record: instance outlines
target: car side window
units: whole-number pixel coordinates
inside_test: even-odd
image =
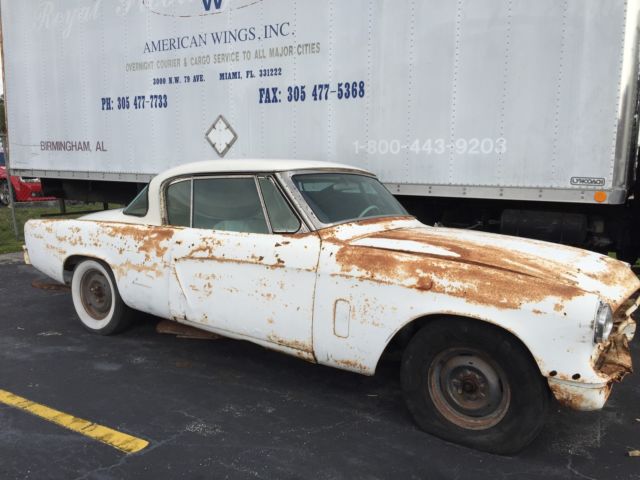
[[[168,224],[174,226],[189,227],[191,223],[190,219],[191,203],[191,180],[183,180],[172,184],[167,188],[166,195],[166,207]]]
[[[270,233],[254,177],[238,177],[236,178],[210,178],[194,179],[193,190],[193,227],[197,228],[248,233]]]
[[[299,231],[301,226],[301,222],[294,213],[285,199],[274,183],[273,179],[261,177],[259,182],[263,198],[272,228],[273,233],[295,233]]]
[[[148,210],[148,186],[145,186],[144,188],[128,206],[124,209],[123,213],[127,215],[134,216],[143,217],[147,214]]]

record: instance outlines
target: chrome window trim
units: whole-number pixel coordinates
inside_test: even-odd
[[[160,200],[162,225],[174,228],[191,228],[192,222],[193,200],[193,180],[192,176],[182,176],[180,177],[175,177],[166,181],[162,184],[160,189],[161,193],[161,198]],[[191,181],[190,218],[190,226],[188,227],[171,225],[168,218],[167,197],[167,191],[172,185],[187,181]]]
[[[270,174],[268,173],[264,174],[259,174],[256,176],[261,193],[262,189],[258,181],[262,178],[269,180],[280,194],[292,213],[299,223],[299,227],[296,232],[278,233],[273,233],[279,235],[292,235],[302,233],[307,233],[311,231],[309,227],[302,217],[298,208],[294,205],[292,201],[284,190],[283,187],[277,177],[277,174]],[[268,218],[269,216],[268,209],[265,209]]]
[[[270,234],[273,234],[273,230],[270,218],[268,214],[261,187],[259,186],[258,176],[253,176],[254,184],[258,193],[259,199],[262,207],[263,215],[265,218],[266,224]]]
[[[194,212],[194,179],[195,178],[191,177],[190,182],[190,222],[189,228],[193,228]]]

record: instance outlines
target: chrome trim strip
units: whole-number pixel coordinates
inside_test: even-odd
[[[193,176],[190,180],[190,228],[193,228],[194,218],[194,180]]]
[[[259,174],[257,177],[259,182],[260,179],[265,179],[271,182],[285,201],[291,211],[298,221],[300,226],[297,232],[279,233],[277,234],[281,235],[303,233],[311,232],[311,226],[305,221],[300,212],[298,207],[292,200],[279,179],[276,174]],[[261,185],[260,188],[262,190]]]
[[[191,208],[190,217],[190,228],[192,224],[193,200],[193,185],[192,178],[188,176],[184,176],[182,177],[175,177],[164,182],[160,187],[161,196],[160,200],[161,218],[163,226],[169,226],[173,227],[180,228],[169,224],[168,217],[168,211],[166,203],[167,201],[167,191],[170,186],[187,181],[191,181],[191,189],[190,210]]]
[[[269,234],[273,234],[273,230],[271,222],[266,206],[263,195],[262,190],[259,184],[258,177],[254,176],[253,178],[255,187],[258,193],[259,199],[262,207],[263,215],[266,221],[267,226],[269,231]]]

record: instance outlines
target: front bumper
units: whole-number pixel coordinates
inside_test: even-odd
[[[599,410],[603,408],[611,392],[611,383],[598,385],[589,384],[585,384],[552,378],[548,378],[548,384],[554,396],[560,404],[569,408],[582,411],[590,411]]]
[[[634,338],[636,330],[636,323],[631,316],[640,306],[640,295],[637,299],[629,301],[616,311],[616,316],[614,330],[607,342],[598,346],[594,354],[592,363],[594,369],[604,381],[598,384],[588,384],[551,377],[548,378],[548,384],[555,398],[563,405],[576,410],[589,411],[602,409],[611,393],[613,383],[621,382],[627,374],[633,373],[633,368],[629,342]]]

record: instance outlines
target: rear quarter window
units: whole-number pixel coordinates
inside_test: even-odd
[[[148,200],[148,186],[145,187],[128,206],[124,209],[123,213],[127,215],[139,217],[143,217],[147,215],[149,205]]]

